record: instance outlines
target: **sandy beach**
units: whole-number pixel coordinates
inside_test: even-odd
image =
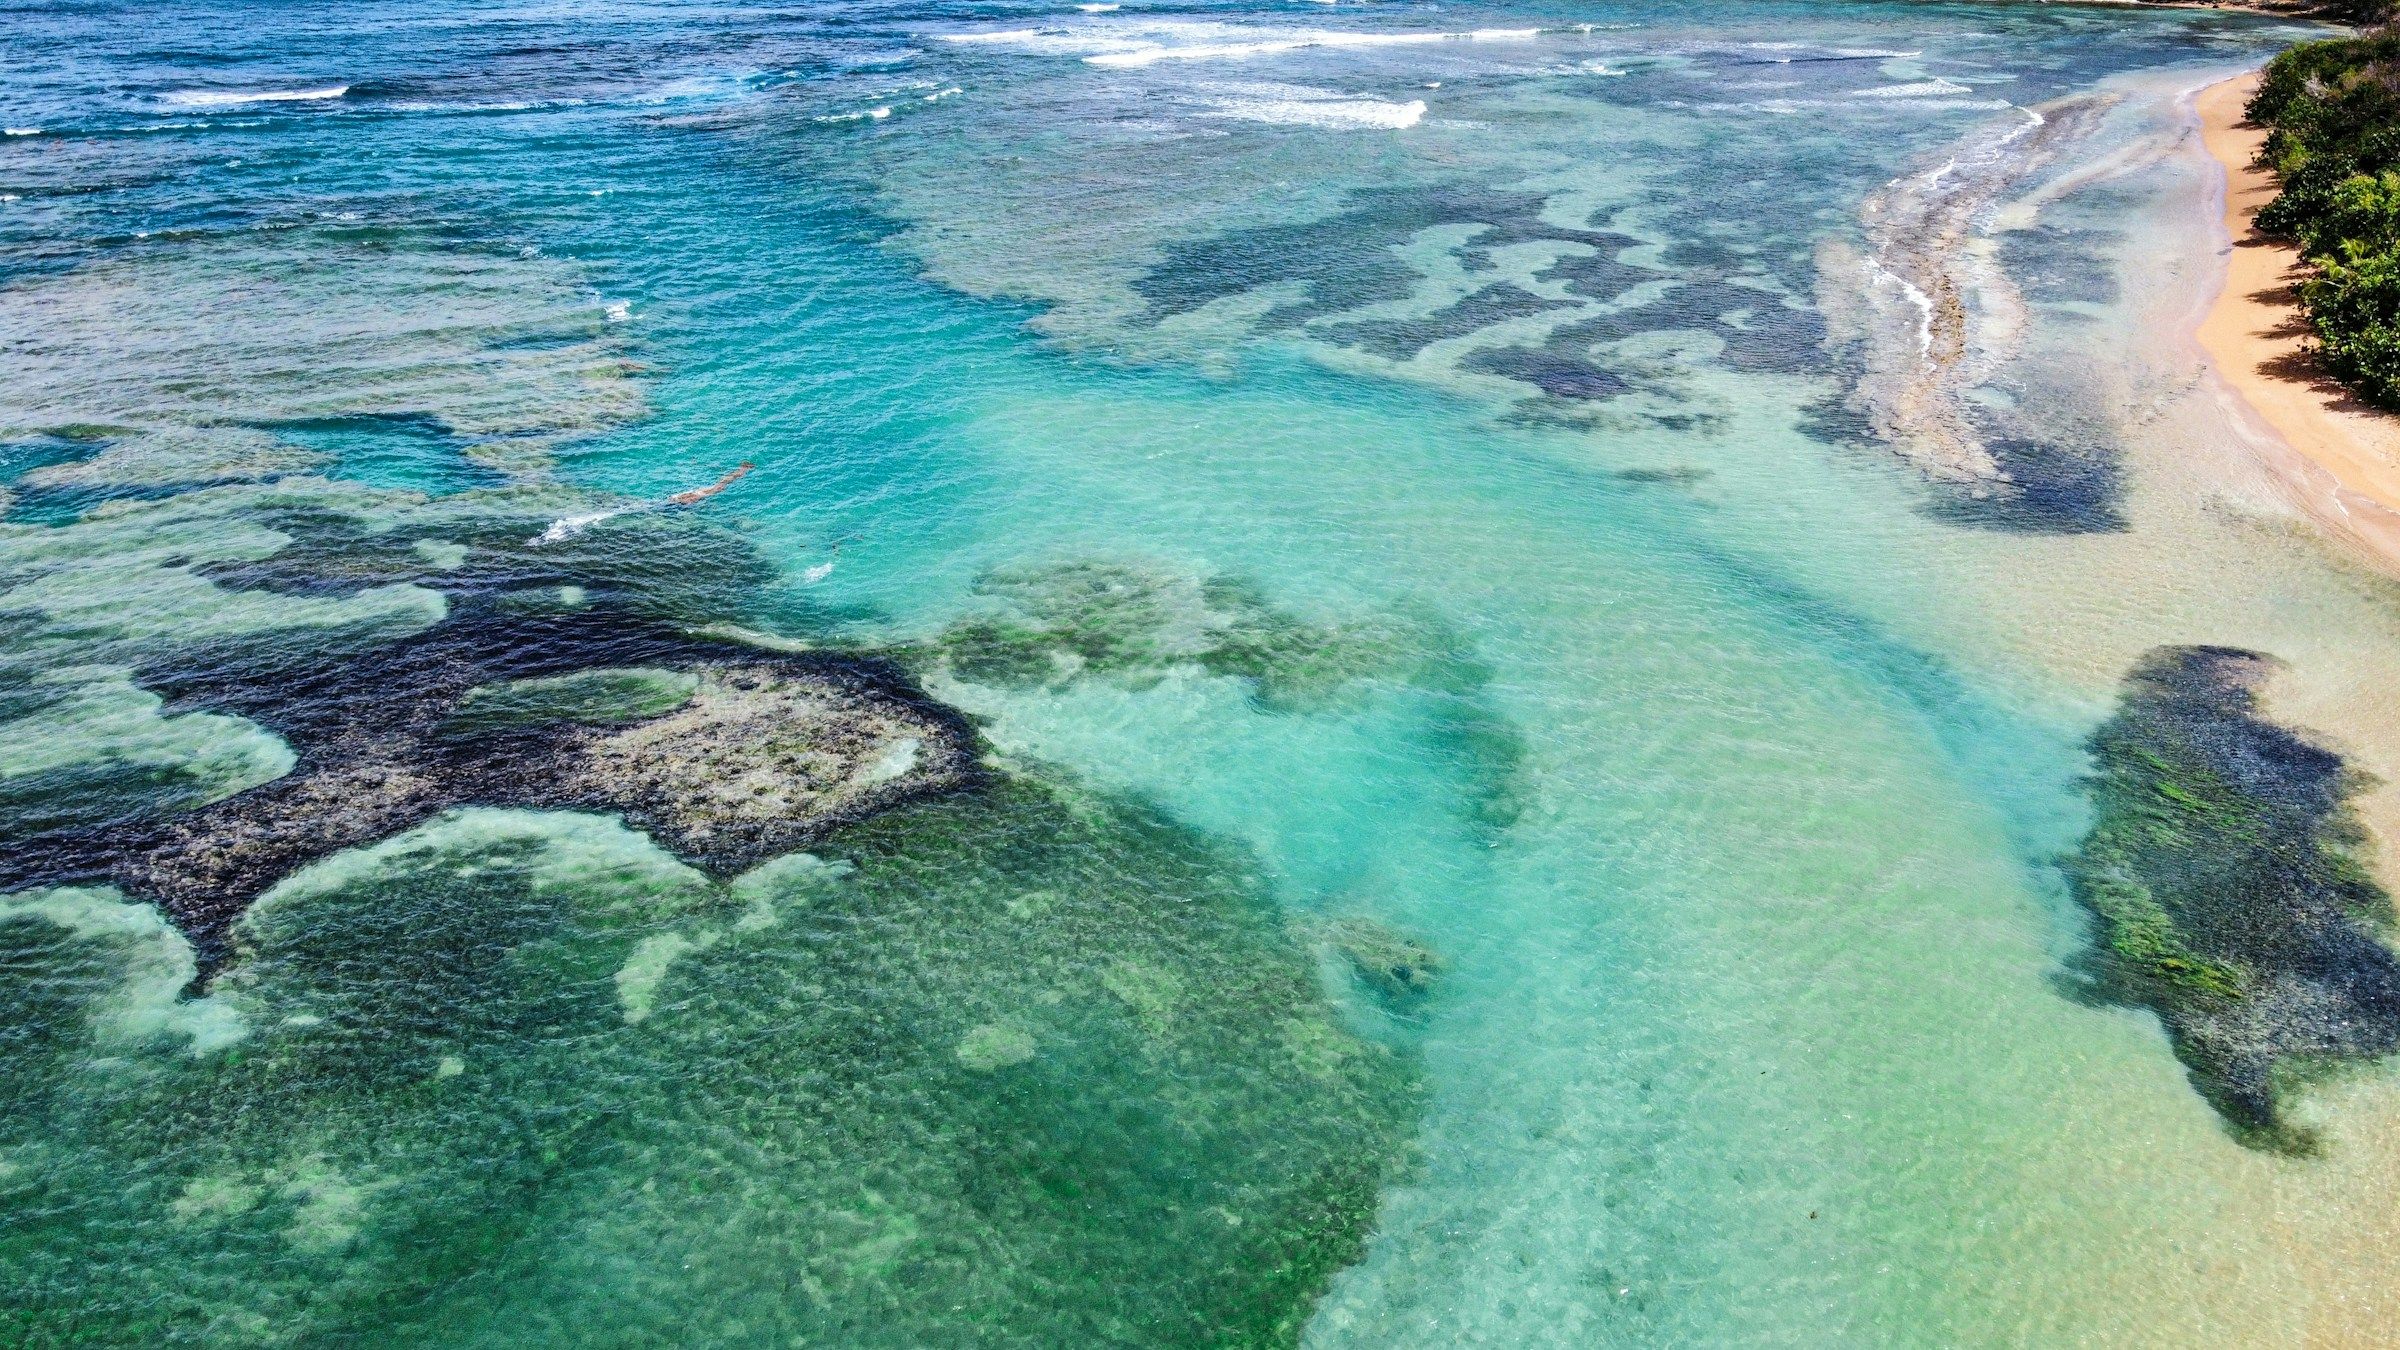
[[[2294,455],[2276,469],[2307,510],[2333,531],[2371,550],[2384,565],[2400,567],[2400,418],[2368,407],[2321,373],[2308,349],[2309,331],[2297,305],[2297,287],[2305,272],[2296,248],[2257,233],[2251,221],[2278,190],[2274,174],[2253,163],[2267,133],[2247,120],[2243,107],[2259,80],[2255,72],[2205,88],[2194,99],[2205,145],[2225,171],[2224,218],[2229,245],[2223,287],[2198,329],[2198,340],[2226,384]]]

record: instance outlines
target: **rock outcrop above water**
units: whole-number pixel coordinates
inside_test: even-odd
[[[2365,869],[2365,838],[2347,803],[2360,781],[2333,752],[2259,715],[2256,692],[2272,666],[2267,657],[2230,648],[2192,647],[2155,650],[2129,676],[2118,712],[2094,735],[2096,822],[2070,867],[2075,893],[2094,916],[2099,942],[2091,964],[2098,988],[2110,1000],[2157,1010],[2195,1085],[2247,1142],[2302,1149],[2309,1141],[2282,1110],[2287,1096],[2313,1073],[2400,1050],[2400,962],[2387,942],[2394,921],[2390,898]]]
[[[52,831],[0,862],[0,886],[102,880],[162,904],[210,957],[228,925],[252,899],[305,864],[409,829],[446,810],[465,805],[582,809],[619,814],[704,870],[723,875],[817,840],[831,828],[896,804],[970,784],[976,774],[973,734],[962,717],[912,691],[890,667],[851,657],[770,652],[682,633],[626,613],[513,614],[497,609],[462,615],[419,637],[260,680],[250,674],[209,673],[177,681],[179,698],[239,714],[284,736],[299,756],[293,773],[205,807],[156,820]]]

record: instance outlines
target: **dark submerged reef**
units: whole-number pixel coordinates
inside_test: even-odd
[[[2262,1146],[2305,1149],[2309,1141],[2281,1112],[2282,1099],[2312,1074],[2400,1049],[2400,963],[2388,944],[2393,918],[2390,898],[2365,870],[2363,835],[2346,802],[2360,784],[2337,756],[2259,715],[2255,693],[2271,665],[2262,655],[2228,648],[2196,647],[2155,650],[2129,676],[2118,712],[2094,734],[2096,823],[2069,867],[2075,895],[2094,915],[2101,941],[2090,970],[2104,998],[2157,1011],[2196,1086],[2243,1139]]]
[[[2117,454],[2098,433],[2053,439],[1993,434],[1983,444],[2007,476],[2005,487],[1982,491],[1947,491],[1934,498],[1925,509],[1934,517],[1976,527],[2032,535],[2061,535],[2123,531],[2129,526],[2122,509],[2125,471]]]
[[[1540,218],[1548,200],[1543,194],[1456,184],[1431,188],[1392,188],[1358,192],[1347,208],[1322,220],[1236,229],[1170,246],[1160,263],[1132,284],[1154,318],[1166,318],[1269,284],[1300,282],[1306,297],[1278,305],[1260,320],[1265,328],[1291,327],[1324,316],[1406,298],[1417,287],[1418,273],[1389,251],[1426,229],[1448,224],[1483,227],[1460,253],[1461,263],[1474,271],[1489,267],[1491,250],[1513,244],[1550,240],[1616,252],[1641,241],[1614,232],[1561,227]]]
[[[1775,284],[1762,263],[1707,240],[1682,240],[1664,248],[1617,230],[1559,225],[1544,217],[1550,200],[1542,193],[1450,183],[1439,187],[1357,191],[1344,209],[1316,221],[1239,228],[1169,246],[1160,262],[1132,284],[1155,322],[1258,288],[1297,284],[1301,294],[1273,305],[1257,322],[1262,330],[1302,329],[1310,336],[1391,360],[1410,360],[1437,343],[1466,338],[1506,322],[1555,315],[1561,320],[1537,345],[1501,344],[1463,354],[1461,368],[1519,381],[1555,404],[1605,402],[1659,377],[1649,361],[1623,358],[1615,347],[1629,339],[1662,332],[1702,332],[1720,344],[1717,360],[1735,369],[1791,372],[1809,369],[1825,336],[1821,317]],[[1526,244],[1554,245],[1558,255],[1529,278],[1544,294],[1511,279],[1489,280],[1424,316],[1342,319],[1351,311],[1407,299],[1425,278],[1394,251],[1425,230],[1446,226],[1472,229],[1453,255],[1467,273],[1493,273],[1495,250]],[[1625,260],[1638,248],[1659,254],[1641,263]]]

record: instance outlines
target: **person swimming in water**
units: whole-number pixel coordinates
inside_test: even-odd
[[[751,471],[754,466],[752,462],[744,461],[713,484],[703,487],[690,489],[671,494],[664,499],[663,504],[677,506],[690,505],[720,493]]]
[[[711,485],[680,491],[654,501],[618,506],[562,518],[554,522],[540,534],[527,541],[532,547],[559,543],[574,537],[593,524],[632,512],[692,505],[718,494],[751,471],[754,464],[745,460]]]

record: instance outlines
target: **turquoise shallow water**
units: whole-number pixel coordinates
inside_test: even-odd
[[[1958,5],[377,5],[13,10],[0,99],[0,453],[13,480],[0,552],[6,828],[31,842],[6,918],[12,1090],[0,1140],[0,1303],[14,1341],[551,1343],[2280,1344],[2374,1325],[2389,1276],[2357,1211],[2391,1194],[2380,1078],[2326,1107],[2331,1150],[2305,1163],[2245,1151],[2189,1088],[2154,1020],[2080,998],[2066,972],[2088,937],[2055,866],[2088,824],[2082,744],[2135,652],[2164,640],[2255,643],[2293,662],[2297,707],[2332,720],[2393,641],[2388,599],[2174,466],[2236,436],[2183,355],[2142,346],[2207,267],[2205,176],[2178,135],[2177,93],[2255,61],[2300,30],[2219,14]],[[408,696],[376,654],[458,628],[663,660],[658,621],[879,653],[979,726],[998,784],[836,830],[794,860],[699,868],[605,811],[522,811],[488,798],[285,879],[243,917],[158,911],[42,869],[62,830],[129,831],[346,755],[388,783],[408,765],[366,704]],[[1879,396],[1878,373],[1918,346],[1906,289],[1968,257],[1987,366],[1956,388]],[[2007,468],[2001,488],[1909,454],[1949,417]],[[1440,966],[1429,993],[1377,983],[1393,942]],[[756,466],[689,512],[639,504]]]

